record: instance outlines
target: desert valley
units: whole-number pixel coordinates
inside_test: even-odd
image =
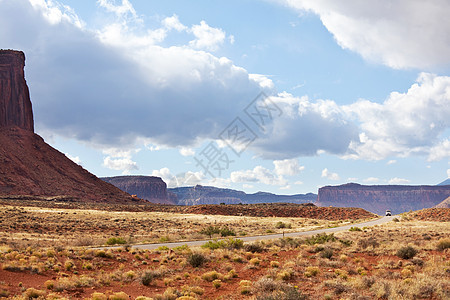
[[[25,57],[21,51],[0,50],[0,297],[11,299],[252,299],[450,299],[450,187],[448,181],[436,186],[372,185],[350,184],[320,187],[318,194],[279,195],[261,192],[250,194],[241,191],[199,185],[169,188],[161,178],[152,176],[125,176],[98,178],[46,143],[34,130],[32,107],[24,75]],[[359,223],[380,219],[379,225],[365,226]],[[387,210],[392,211],[393,216],[382,218]],[[337,232],[317,232],[323,229],[332,229]],[[196,246],[186,244],[198,240]]]

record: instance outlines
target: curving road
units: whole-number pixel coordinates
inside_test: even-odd
[[[394,218],[399,216],[393,216],[389,217],[382,217],[378,219],[366,222],[346,225],[338,227],[321,229],[309,231],[301,232],[293,232],[281,234],[275,234],[254,236],[238,237],[245,242],[276,239],[286,237],[296,237],[312,235],[323,233],[328,233],[348,230],[352,227],[360,227],[358,228],[366,227],[383,224],[392,220]],[[167,247],[172,248],[184,245],[190,246],[200,246],[211,240],[211,239],[207,240],[190,241],[180,242],[151,244],[132,245],[132,248],[139,249],[156,249],[163,246]],[[113,248],[118,248],[116,247],[103,247],[100,249]]]

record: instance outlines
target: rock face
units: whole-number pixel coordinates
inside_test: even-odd
[[[215,204],[225,203],[226,204],[234,204],[275,203],[285,202],[298,204],[315,202],[317,199],[317,195],[311,193],[307,194],[289,195],[278,195],[270,193],[259,192],[251,194],[248,194],[242,191],[206,186],[197,185],[193,187],[183,187],[168,189],[172,192],[177,195],[178,204],[183,205]]]
[[[0,50],[0,127],[16,126],[23,129],[33,132],[34,128],[32,105],[30,100],[29,91],[24,76],[25,56],[23,52],[10,50]]]
[[[418,210],[435,206],[450,196],[450,186],[412,186],[390,185],[380,185],[366,186],[353,183],[349,183],[341,186],[326,186],[319,189],[317,205],[324,206],[351,207],[359,207],[378,214],[383,215],[385,211],[389,209],[392,213],[396,214],[412,210]]]
[[[176,204],[176,198],[172,193],[168,193],[166,184],[161,178],[152,176],[117,176],[115,177],[106,177],[100,178],[103,180],[114,185],[123,191],[154,203],[171,204]]]
[[[45,143],[41,137],[34,133],[33,114],[27,86],[24,77],[24,56],[23,52],[7,50],[0,50],[0,198],[7,198],[13,196],[39,196],[62,199],[69,201],[99,202],[125,204],[138,203],[145,203],[144,200],[136,199],[112,185],[101,180],[70,160],[62,153]]]

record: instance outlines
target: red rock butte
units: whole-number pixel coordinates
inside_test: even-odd
[[[65,155],[49,145],[38,135],[34,133],[33,113],[28,88],[24,76],[25,56],[23,52],[10,50],[0,50],[0,198],[23,196],[35,196],[64,198],[68,201],[91,202],[126,204],[142,204],[148,201],[135,198],[112,185],[103,181],[66,157]]]
[[[0,127],[6,127],[15,126],[29,131],[34,132],[34,127],[32,107],[30,99],[28,87],[26,83],[24,75],[25,57],[24,53],[20,51],[8,50],[0,50]]]

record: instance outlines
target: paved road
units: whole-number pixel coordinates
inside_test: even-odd
[[[360,227],[358,228],[366,227],[383,224],[388,222],[397,216],[393,216],[391,217],[382,217],[375,220],[362,223],[351,224],[343,226],[332,228],[321,229],[309,231],[301,232],[295,232],[285,233],[283,237],[297,237],[304,236],[313,235],[321,233],[328,233],[348,230],[352,227]],[[139,249],[155,249],[164,246],[171,248],[184,245],[191,246],[201,246],[212,239],[206,240],[184,242],[162,243],[155,244],[151,244],[133,245],[132,248]],[[272,234],[268,235],[252,236],[242,237],[238,237],[245,242],[257,241],[262,240],[268,240],[282,238],[284,234]],[[101,249],[112,248],[116,248],[114,247],[106,247]]]

